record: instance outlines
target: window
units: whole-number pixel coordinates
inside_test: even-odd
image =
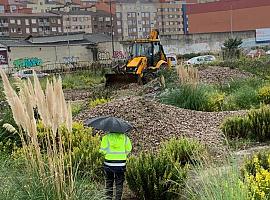
[[[79,28],[81,31],[83,29],[82,25],[80,25]]]
[[[39,29],[39,32],[43,32],[43,28],[41,26]]]
[[[61,24],[61,19],[56,20],[58,21],[58,24]]]
[[[145,25],[147,23],[144,21],[142,21],[142,24]]]
[[[19,28],[17,30],[19,34],[22,34],[22,30],[23,29]]]
[[[28,28],[26,28],[26,33],[30,33],[30,29]]]
[[[128,20],[128,25],[132,25],[132,20]]]
[[[32,28],[32,32],[35,33],[37,32],[37,28]]]
[[[11,32],[14,33],[16,33],[16,28],[11,28]]]
[[[98,20],[99,21],[101,22],[105,19],[103,17],[99,17]]]
[[[17,24],[20,25],[21,25],[21,20],[19,19],[17,19]]]
[[[146,21],[146,25],[149,25],[150,23],[150,21]]]
[[[118,33],[122,33],[122,29],[118,29]]]
[[[25,19],[25,25],[29,25],[29,19]]]
[[[136,17],[136,13],[133,12],[132,15],[133,19],[134,18]]]
[[[144,31],[142,32],[146,32],[146,29],[145,28],[141,29]]]
[[[56,27],[52,27],[52,31],[55,32],[57,31]]]
[[[142,17],[145,17],[145,13],[143,11],[141,14]]]
[[[132,15],[132,13],[128,12],[127,15],[129,17],[133,16]]]
[[[73,17],[72,19],[73,21],[77,21],[77,17]]]
[[[52,18],[51,21],[51,23],[56,23],[56,19],[54,18]],[[45,20],[44,19],[44,21],[45,21]]]
[[[165,25],[169,25],[169,23],[170,22],[166,21]]]
[[[107,21],[110,21],[110,17],[106,17],[105,20],[105,21],[109,22]]]
[[[137,28],[133,28],[133,32],[136,33],[137,32]]]
[[[117,25],[120,26],[121,25],[121,21],[117,21]]]
[[[15,20],[14,19],[10,19],[10,23],[13,24],[15,24]]]
[[[121,18],[121,13],[118,13],[117,11],[116,16],[117,18]]]
[[[79,21],[82,22],[83,22],[83,17],[79,17]]]
[[[137,23],[137,21],[135,20],[133,20],[133,25],[136,25]]]
[[[68,17],[67,16],[66,21],[70,21],[70,18]]]
[[[37,20],[35,19],[31,19],[31,23],[34,24],[36,24]]]
[[[147,19],[150,15],[150,13],[148,11],[146,14],[145,12],[145,17],[147,17]]]

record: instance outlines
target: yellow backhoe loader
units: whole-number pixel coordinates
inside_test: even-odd
[[[152,30],[148,39],[138,39],[130,41],[129,52],[129,59],[125,65],[120,66],[118,65],[113,68],[114,74],[105,74],[106,82],[106,86],[111,86],[115,84],[136,83],[143,84],[153,79],[157,76],[157,72],[162,69],[169,69],[171,65],[164,52],[163,47],[160,42],[159,36],[159,32],[156,30]]]

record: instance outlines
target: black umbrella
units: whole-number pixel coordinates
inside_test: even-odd
[[[100,116],[102,117],[96,117],[85,121],[85,125],[92,127],[96,129],[101,130],[107,132],[112,132],[125,133],[129,131],[133,128],[132,125],[122,119],[114,117],[104,116]]]

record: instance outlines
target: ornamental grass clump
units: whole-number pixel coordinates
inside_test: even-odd
[[[39,177],[39,182],[42,186],[41,189],[45,199],[73,199],[74,195],[74,176],[72,164],[71,153],[72,116],[70,104],[66,103],[62,89],[61,78],[57,79],[54,78],[52,82],[47,81],[45,92],[42,89],[36,74],[34,74],[34,85],[29,79],[22,84],[18,95],[12,87],[4,71],[0,70],[1,77],[2,77],[5,95],[8,102],[11,108],[14,119],[19,128],[18,132],[21,139],[23,154],[25,158],[26,168],[30,175]],[[45,134],[46,136],[46,149],[41,150],[41,145],[38,140],[37,118],[38,116],[46,128]],[[68,145],[64,147],[61,135],[61,131],[63,126],[66,128],[67,140]]]

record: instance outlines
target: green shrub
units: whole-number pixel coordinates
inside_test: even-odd
[[[104,158],[103,154],[99,152],[100,144],[100,137],[97,135],[92,135],[92,129],[84,127],[83,124],[75,122],[77,123],[73,123],[72,133],[71,144],[67,144],[68,139],[66,134],[65,129],[61,130],[62,136],[62,140],[66,148],[71,145],[72,157],[72,161],[74,162],[73,166],[76,166],[76,170],[77,170],[79,175],[86,175],[91,178],[99,180],[102,179],[103,175],[102,165],[103,165]],[[46,135],[44,135],[45,128],[40,122],[38,126],[39,130],[39,139],[44,146],[41,148],[46,148],[46,143],[42,141],[45,140]]]
[[[151,152],[149,153],[142,153],[137,157],[132,157],[128,160],[127,165],[127,180],[129,187],[136,195],[140,199],[158,200],[175,199],[183,194],[183,189],[184,189],[187,177],[187,170],[190,165],[199,163],[203,158],[206,154],[206,150],[203,145],[196,141],[191,139],[183,138],[178,139],[172,139],[162,144],[161,148],[159,152],[155,154]]]
[[[132,157],[128,160],[127,165],[126,179],[130,189],[132,190],[139,199],[156,200],[165,200],[174,199],[178,195],[177,193],[183,189],[187,175],[186,168],[182,168],[179,164],[173,162],[166,156],[160,155],[156,155],[153,153],[149,153],[147,154],[143,153],[136,157]]]
[[[241,138],[247,138],[254,139],[258,141],[265,141],[270,139],[270,107],[268,106],[263,106],[259,109],[255,109],[248,112],[248,114],[242,117],[235,117],[229,118],[223,123],[222,128],[224,134],[231,139],[240,137]]]
[[[83,104],[85,103],[81,102],[73,102],[71,103],[72,111],[72,116],[74,117],[78,115],[82,110],[83,108]]]
[[[194,164],[198,163],[203,160],[206,155],[206,148],[202,144],[197,141],[192,139],[184,138],[176,139],[174,138],[162,144],[160,151],[160,154],[166,156],[172,160],[172,162],[177,162],[181,164],[181,166],[183,166],[188,163],[190,164]]]
[[[253,88],[248,86],[244,86],[239,88],[233,92],[228,96],[227,97],[224,102],[224,109],[227,110],[231,110],[248,109],[259,106],[260,103],[259,98],[257,91]]]
[[[17,127],[17,126],[13,118],[12,112],[9,106],[7,104],[0,109],[0,119],[1,117],[0,124],[0,151],[4,151],[8,153],[10,153],[13,151],[14,147],[20,147],[21,145],[21,140],[18,134],[10,131],[3,127],[4,124],[10,124],[18,130]]]
[[[226,120],[222,125],[222,127],[221,127],[223,132],[229,139],[242,138],[248,138],[250,133],[250,127],[251,125],[248,118],[247,117],[243,117],[235,116],[227,119]]]
[[[102,98],[98,98],[94,100],[91,100],[89,103],[89,107],[92,108],[96,107],[96,106],[104,104],[109,102],[111,100],[109,99]]]
[[[252,157],[245,160],[244,165],[242,169],[242,173],[245,183],[248,187],[249,188],[249,192],[254,200],[270,199],[270,191],[269,187],[270,183],[270,156],[269,151],[267,152],[261,152],[252,156]]]
[[[263,103],[270,104],[270,86],[268,85],[266,85],[259,89],[258,94],[260,98],[260,99]]]

